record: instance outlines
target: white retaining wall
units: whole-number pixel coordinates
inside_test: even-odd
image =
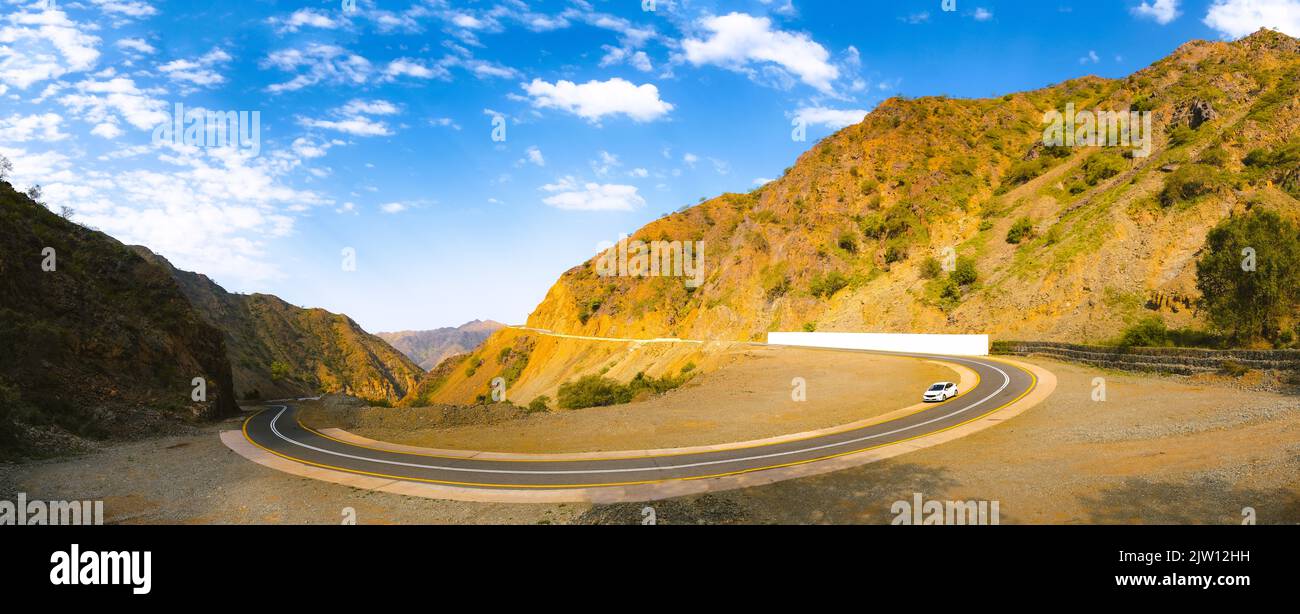
[[[898,334],[847,333],[768,333],[768,343],[772,345],[911,353],[966,356],[989,356],[990,344],[989,335]]]

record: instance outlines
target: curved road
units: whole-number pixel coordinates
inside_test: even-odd
[[[951,400],[889,422],[806,439],[716,451],[604,460],[476,460],[378,450],[332,439],[301,426],[291,405],[274,406],[249,418],[244,425],[244,435],[252,444],[280,457],[314,466],[356,474],[414,482],[489,489],[564,489],[627,486],[738,475],[822,461],[895,444],[957,427],[1002,409],[1029,394],[1038,384],[1033,374],[1016,366],[990,359],[903,354],[889,354],[957,363],[975,370],[980,379],[978,386]]]

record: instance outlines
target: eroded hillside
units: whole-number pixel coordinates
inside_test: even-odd
[[[419,366],[378,337],[368,333],[348,317],[323,310],[298,308],[274,296],[261,294],[245,295],[228,292],[204,275],[178,270],[163,258],[142,247],[134,247],[140,254],[171,271],[185,295],[207,321],[224,332],[237,393],[240,399],[270,399],[309,396],[325,393],[344,393],[370,400],[394,403],[410,392],[424,372]]]
[[[163,430],[178,420],[207,419],[231,416],[237,411],[233,381],[221,332],[203,320],[168,273],[107,235],[73,224],[0,181],[0,349],[0,453],[48,455],[75,443],[75,437],[133,436]]]
[[[1300,163],[1292,157],[1300,115],[1300,42],[1279,33],[1265,30],[1235,43],[1192,41],[1158,63],[1121,81],[1086,77],[1039,90],[992,99],[896,98],[883,103],[863,121],[819,142],[778,180],[748,194],[728,194],[653,222],[635,233],[633,240],[703,241],[707,277],[698,289],[678,278],[601,277],[595,259],[564,273],[529,319],[528,326],[576,335],[647,339],[661,337],[756,342],[776,330],[882,332],[989,333],[1000,339],[1095,341],[1110,339],[1142,317],[1158,313],[1172,326],[1198,325],[1195,262],[1208,230],[1235,212],[1262,206],[1295,218],[1300,190]],[[1151,112],[1153,131],[1150,156],[1133,155],[1128,147],[1044,147],[1044,114],[1071,105],[1080,110]],[[478,367],[446,378],[439,400],[461,403],[507,364],[493,365],[496,354],[519,343],[518,332],[497,334],[467,362]],[[601,360],[583,360],[583,343],[572,342],[571,349],[533,358],[514,380],[552,383],[601,368]],[[672,371],[671,361],[648,358],[635,367],[650,373]],[[955,263],[964,273],[957,281],[943,265]]]

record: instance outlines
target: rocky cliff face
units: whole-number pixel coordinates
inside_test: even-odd
[[[1154,65],[1119,81],[1086,77],[1039,90],[992,99],[896,98],[883,103],[863,121],[819,142],[778,180],[748,194],[728,194],[660,219],[634,233],[633,240],[703,242],[705,255],[704,283],[695,289],[682,279],[599,276],[598,257],[565,273],[530,317],[528,326],[579,335],[639,338],[672,337],[737,341],[760,340],[775,330],[874,332],[990,333],[996,338],[1079,342],[1106,341],[1140,318],[1157,313],[1172,326],[1201,325],[1196,309],[1195,262],[1209,229],[1246,207],[1269,207],[1293,219],[1300,210],[1300,167],[1284,152],[1295,146],[1300,122],[1300,41],[1272,31],[1263,31],[1235,43],[1192,41]],[[1044,144],[1045,113],[1065,110],[1151,113],[1150,156],[1134,155],[1132,146],[1049,147]],[[576,348],[532,361],[519,379],[569,378],[601,367],[574,359],[586,350]],[[482,370],[454,376],[441,387],[454,400],[493,375]],[[505,330],[493,336],[478,353],[489,358],[516,341]],[[960,262],[966,274],[956,282],[947,267]],[[664,364],[641,365],[652,372]]]
[[[301,309],[271,295],[242,295],[228,292],[204,275],[178,270],[165,260],[142,247],[135,247],[138,253],[172,273],[185,295],[205,319],[224,333],[234,376],[235,390],[241,399],[269,399],[309,396],[325,393],[343,393],[374,401],[395,403],[408,393],[424,373],[420,367],[381,339],[366,332],[348,317],[319,309]]]
[[[0,348],[0,452],[42,455],[57,451],[43,448],[40,441],[61,441],[69,435],[85,437],[130,436],[155,432],[181,420],[221,418],[236,413],[234,385],[222,334],[198,315],[169,274],[107,235],[78,226],[0,182]],[[195,401],[196,378],[200,379],[205,394]]]
[[[377,333],[379,337],[410,358],[427,371],[431,371],[447,358],[468,352],[477,347],[492,334],[505,326],[497,322],[476,320],[457,327],[450,327],[427,331],[407,331],[391,333]]]

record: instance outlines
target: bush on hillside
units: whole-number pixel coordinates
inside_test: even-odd
[[[1188,164],[1178,169],[1166,177],[1164,187],[1159,196],[1159,201],[1162,206],[1167,208],[1182,203],[1190,202],[1219,190],[1223,185],[1223,178],[1215,168],[1202,164]]]
[[[975,283],[978,279],[978,273],[973,259],[967,258],[959,258],[957,262],[954,270],[950,272],[949,279],[953,284],[959,287],[969,286]]]
[[[654,378],[646,376],[642,371],[628,384],[622,384],[615,380],[597,375],[590,375],[562,385],[558,392],[558,407],[565,409],[579,409],[609,406],[629,403],[642,393],[661,394],[677,388],[689,381],[689,376]]]
[[[1163,319],[1158,316],[1150,316],[1131,326],[1122,333],[1118,342],[1119,346],[1127,348],[1138,347],[1164,347],[1170,345],[1169,331]]]
[[[1009,230],[1006,238],[1006,242],[1012,244],[1018,244],[1032,237],[1034,233],[1034,224],[1029,218],[1024,217],[1017,220]]]
[[[849,280],[841,273],[837,271],[832,271],[822,275],[814,275],[810,284],[810,291],[813,296],[819,298],[830,298],[849,285]]]

